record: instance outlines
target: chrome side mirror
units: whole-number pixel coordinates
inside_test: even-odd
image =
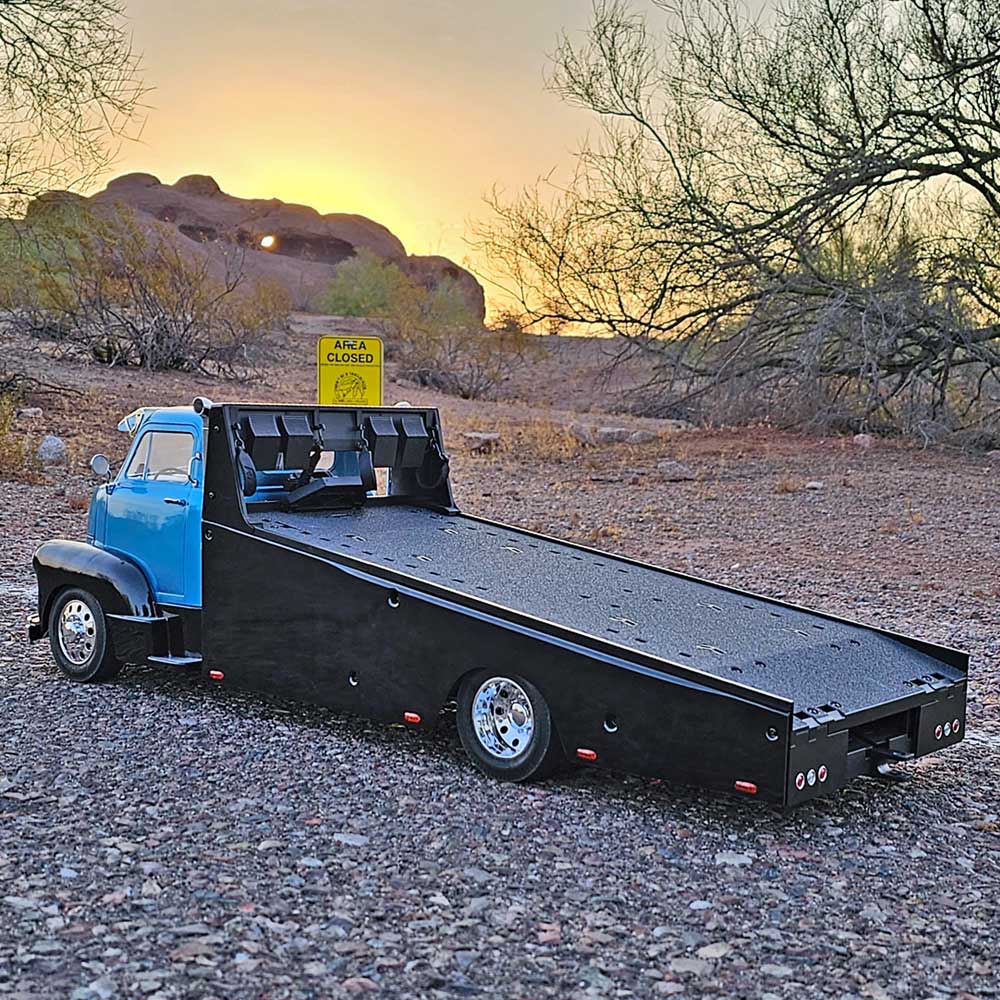
[[[110,473],[111,467],[108,458],[102,454],[97,454],[91,459],[90,466],[91,470],[99,477],[106,480],[110,480]]]

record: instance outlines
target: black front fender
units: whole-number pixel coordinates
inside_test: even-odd
[[[152,590],[144,573],[135,563],[91,544],[68,540],[53,540],[40,546],[34,555],[33,566],[38,585],[38,622],[30,630],[30,639],[35,640],[47,635],[49,614],[55,594],[68,587],[79,587],[93,593],[108,614],[149,618],[157,614]]]

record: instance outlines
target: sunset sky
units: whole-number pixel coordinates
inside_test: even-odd
[[[547,60],[561,30],[580,31],[590,19],[590,0],[271,0],[128,0],[136,48],[143,53],[151,107],[140,143],[125,146],[114,172],[148,171],[171,183],[185,173],[211,173],[226,192],[247,197],[275,197],[309,204],[322,211],[358,212],[385,224],[415,253],[443,253],[461,262],[470,252],[464,242],[468,219],[485,213],[482,197],[495,183],[512,190],[571,160],[571,153],[592,123],[586,114],[564,106],[543,87]]]

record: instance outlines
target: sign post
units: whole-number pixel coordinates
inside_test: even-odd
[[[317,345],[317,401],[319,405],[383,406],[383,345],[381,339],[375,336],[352,337],[324,336],[319,338]]]

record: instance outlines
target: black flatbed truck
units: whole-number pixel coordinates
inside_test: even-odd
[[[197,399],[193,408],[140,411],[131,450],[116,479],[96,489],[88,542],[46,542],[35,555],[40,607],[30,637],[49,634],[56,660],[76,680],[106,679],[127,662],[198,666],[212,680],[425,728],[434,727],[444,704],[456,699],[459,734],[472,759],[487,773],[516,781],[538,777],[567,760],[748,794],[787,806],[832,792],[857,775],[884,775],[889,765],[940,750],[964,736],[968,657],[964,653],[461,513],[454,504],[439,417],[435,409],[216,404]],[[177,494],[183,471],[185,496],[162,496],[162,509],[194,534],[181,547],[195,552],[198,602],[163,590],[156,560],[137,551],[155,525],[157,487]],[[141,525],[128,524],[116,535],[103,507],[111,503],[142,456]],[[157,469],[155,455],[178,454],[179,442],[159,443],[156,434],[190,433],[190,463]],[[378,496],[379,469],[389,488]],[[128,496],[119,515],[129,520]]]

